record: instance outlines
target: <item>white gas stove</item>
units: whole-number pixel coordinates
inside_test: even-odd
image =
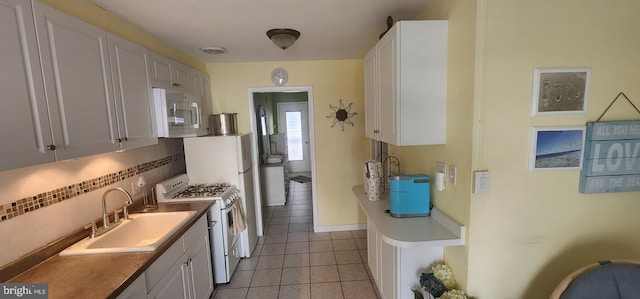
[[[205,183],[189,184],[189,178],[185,173],[160,182],[155,187],[155,191],[158,202],[175,203],[192,201],[213,200],[217,201],[208,212],[208,216],[210,232],[210,240],[215,283],[228,283],[240,259],[242,252],[242,242],[238,242],[240,235],[233,235],[231,232],[234,225],[234,220],[232,210],[232,206],[237,202],[241,201],[238,189],[233,185],[226,182],[214,183]]]
[[[230,206],[235,200],[239,198],[239,191],[235,186],[226,182],[189,184],[189,180],[187,174],[182,174],[161,182],[156,185],[156,194],[158,202],[177,202],[186,201],[209,200],[218,200],[222,201],[222,207]]]

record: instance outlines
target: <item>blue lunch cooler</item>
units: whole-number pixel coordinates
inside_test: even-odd
[[[390,182],[390,215],[397,218],[414,217],[422,217],[430,215],[430,176],[423,174],[408,174],[406,175],[399,175],[391,177]]]

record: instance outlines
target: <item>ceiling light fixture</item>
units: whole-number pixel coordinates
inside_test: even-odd
[[[199,49],[205,53],[213,55],[222,54],[227,52],[227,49],[223,47],[214,46],[210,47],[204,47]]]
[[[290,47],[300,36],[300,32],[296,30],[292,29],[288,29],[284,28],[285,29],[272,29],[267,31],[266,34],[272,41],[276,46],[284,50]]]

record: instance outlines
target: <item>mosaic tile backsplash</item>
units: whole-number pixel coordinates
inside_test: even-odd
[[[123,170],[87,180],[24,198],[0,206],[0,222],[49,206],[85,193],[99,189],[154,169],[177,161],[184,160],[184,153],[179,153],[156,160],[137,165]]]

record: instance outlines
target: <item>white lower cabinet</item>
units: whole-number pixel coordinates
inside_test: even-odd
[[[194,244],[186,251],[185,256],[186,260],[187,282],[189,298],[196,299],[205,298],[209,298],[213,291],[213,276],[210,249],[209,237],[207,232],[205,230],[205,233],[201,234]]]
[[[116,299],[137,299],[146,297],[147,292],[146,285],[145,275],[140,275],[131,285],[116,297]]]
[[[261,185],[263,189],[264,202],[263,205],[270,206],[284,205],[286,202],[285,177],[285,172],[284,168],[286,164],[266,164],[261,167],[261,177],[263,181]]]
[[[145,271],[147,298],[159,298],[176,299],[180,298],[193,299],[209,298],[214,288],[210,253],[209,238],[207,226],[206,215],[204,215],[177,241]]]
[[[181,258],[169,269],[158,283],[148,294],[147,298],[167,299],[190,298],[185,284],[187,271],[184,260]]]
[[[368,264],[379,292],[383,298],[404,298],[402,297],[396,297],[398,280],[397,275],[397,250],[395,246],[390,245],[383,241],[380,233],[369,218],[367,223],[368,255]]]
[[[395,299],[414,298],[412,288],[419,284],[419,277],[420,273],[426,271],[427,267],[436,261],[443,259],[443,247],[439,246],[427,247],[417,247],[411,248],[394,246],[384,241],[382,236],[368,216],[367,221],[368,256],[368,265],[379,293],[383,299]]]
[[[377,260],[380,258],[379,249],[380,235],[378,231],[373,223],[369,217],[367,223],[368,261],[370,271],[374,279],[375,283],[380,284],[380,278],[379,267],[380,261]]]

